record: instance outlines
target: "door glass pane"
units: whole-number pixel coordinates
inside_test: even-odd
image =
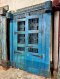
[[[28,51],[34,53],[38,53],[38,49],[36,48],[28,48]]]
[[[25,48],[23,47],[17,47],[17,50],[20,51],[25,51]]]
[[[29,40],[28,43],[31,44],[38,44],[38,33],[32,33],[27,36],[29,36]]]
[[[25,21],[20,21],[22,22],[18,22],[18,29],[17,27],[18,31],[25,31]]]
[[[29,30],[38,30],[38,18],[33,18],[35,19],[29,19],[29,28],[28,26]]]
[[[21,44],[24,44],[25,42],[25,34],[18,34],[17,37],[17,42]]]

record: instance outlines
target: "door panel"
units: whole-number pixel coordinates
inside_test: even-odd
[[[37,17],[32,17],[28,18],[27,16],[28,20],[28,27],[27,31],[28,29],[27,35],[28,33],[28,42],[27,46],[28,50],[26,57],[26,70],[30,72],[38,74],[38,72],[39,74],[41,70],[39,69],[43,69],[44,71],[44,63],[43,65],[44,59],[44,53],[42,53],[42,34],[41,29],[42,31],[41,27],[42,29],[42,22],[41,24],[42,20],[41,22],[42,18],[42,15],[41,15]]]
[[[44,15],[45,27],[46,27],[45,30],[45,43],[46,41],[45,45],[46,49],[45,47],[46,52],[45,55],[46,66],[45,66],[48,71],[50,68],[50,38],[51,40],[50,35],[50,33],[51,29],[50,31],[51,27],[51,13],[47,14]],[[48,16],[48,17],[47,18],[47,16]]]
[[[2,34],[1,39],[2,39],[0,43],[2,47],[1,48],[3,49],[0,49],[1,58],[0,56],[1,59],[0,60],[8,61],[7,60],[7,50],[6,37],[7,37],[6,34],[6,17],[4,16],[0,16],[0,20],[1,26],[0,25],[1,30],[1,34],[0,35]],[[1,55],[1,53],[2,53],[2,54]]]
[[[20,19],[20,20],[14,22],[13,20],[13,60],[15,63],[17,68],[23,69],[30,72],[37,74],[41,74],[41,72],[43,75],[45,74],[46,76],[45,71],[48,72],[50,69],[50,23],[51,19],[50,21],[51,16],[49,15],[52,15],[48,13],[48,15],[46,12],[45,14],[41,14],[37,16],[33,15],[35,16],[28,16],[24,19]],[[43,72],[44,72],[43,74],[42,72]]]
[[[20,21],[14,22],[13,27],[14,25],[13,32],[13,40],[14,38],[13,45],[14,48],[13,49],[14,58],[13,61],[15,62],[15,66],[18,68],[19,68],[23,69],[24,67],[24,61],[25,47],[25,21],[23,20],[24,21]],[[22,33],[21,34],[21,32],[22,32]]]

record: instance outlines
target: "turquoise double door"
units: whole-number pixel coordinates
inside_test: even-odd
[[[11,20],[10,25],[10,61],[14,63],[16,67],[32,73],[40,75],[40,74],[43,75],[48,75],[48,74],[50,70],[50,36],[51,20],[51,14],[49,13],[45,13],[43,14],[30,16],[26,16],[26,18],[19,19],[15,20]]]

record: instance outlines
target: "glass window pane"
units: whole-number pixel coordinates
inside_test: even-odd
[[[18,34],[17,37],[18,41],[17,39],[18,43],[23,44],[25,43],[25,34]]]
[[[38,49],[36,48],[28,48],[28,51],[34,53],[38,53]]]
[[[25,51],[25,48],[23,47],[17,47],[17,50],[20,51]]]
[[[29,30],[38,30],[38,18],[33,18],[35,19],[29,19],[29,28],[28,26]]]
[[[25,21],[20,21],[22,22],[18,22],[18,31],[25,31]]]
[[[31,44],[37,44],[38,42],[38,34],[36,33],[32,33],[30,34],[29,35],[29,39],[28,43]]]

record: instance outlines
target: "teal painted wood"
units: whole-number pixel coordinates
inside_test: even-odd
[[[10,40],[13,40],[13,43],[12,48],[14,49],[10,49],[14,52],[12,53],[11,54],[11,58],[12,56],[11,61],[14,62],[16,67],[22,69],[23,69],[30,72],[37,74],[43,74],[43,75],[45,74],[41,72],[43,71],[46,72],[44,71],[49,72],[46,74],[49,74],[50,70],[50,23],[51,19],[50,21],[51,14],[44,13],[46,14],[42,14],[35,17],[36,16],[30,16],[32,17],[28,16],[30,17],[27,16],[25,20],[21,19],[23,20],[20,20],[20,22],[25,21],[25,42],[26,43],[22,44],[17,43],[18,40],[17,35],[22,33],[18,33],[17,28],[18,26],[17,25],[18,21],[13,21],[13,28],[12,26],[12,22],[11,25],[11,30],[10,28],[11,34],[9,35],[12,35],[12,31],[13,31],[13,35]],[[34,33],[33,31],[35,30],[28,30],[29,24],[29,20],[32,19],[36,19],[34,18],[38,18],[39,22],[38,20],[38,32],[36,32],[36,29]],[[38,35],[38,39],[37,37],[38,40],[38,44],[29,44],[29,34],[34,34],[37,33]],[[36,48],[38,49],[38,53],[33,53],[28,51],[28,48],[31,48],[29,47]],[[18,45],[20,47],[24,47],[25,49],[25,51],[18,51],[17,49]]]
[[[15,21],[13,21],[13,62],[18,63],[15,61],[19,61],[17,59],[17,54],[15,53],[17,50],[17,34],[15,34],[17,31],[17,22]],[[15,56],[15,54],[16,54],[16,55]]]
[[[10,25],[11,29],[10,27],[10,38],[11,38],[10,40],[11,44],[10,42],[11,46],[10,44],[11,49],[10,54],[11,52],[10,58],[11,56],[11,62],[13,62],[17,68],[23,69],[24,70],[38,75],[49,76],[50,76],[50,38],[51,40],[50,36],[51,20],[51,14],[50,10],[46,10],[48,11],[42,14],[42,13],[35,14],[35,13],[29,15],[29,12],[28,15],[26,12],[24,16],[25,17],[20,18],[19,16],[18,18],[16,17],[20,15],[19,14],[17,15],[18,14],[14,15],[16,14],[12,15],[16,18],[13,18],[13,20]],[[49,6],[50,5],[46,6],[44,4],[45,8]],[[21,38],[23,42],[22,44],[21,40]],[[37,28],[35,27],[36,25],[37,27]],[[25,41],[23,41],[24,40],[25,38]],[[35,24],[34,22],[35,20]],[[23,26],[22,24],[23,22]],[[31,27],[32,25],[32,29]],[[33,27],[34,25],[34,29]],[[19,26],[19,30],[18,28]],[[22,27],[24,28],[21,28]],[[24,29],[26,30],[23,30]]]
[[[50,41],[51,43],[50,38],[51,40],[50,35],[51,23],[51,13],[47,13],[49,14],[45,14],[45,21],[46,29],[45,38],[46,36],[45,40],[46,44],[45,43],[46,49],[45,47],[46,51],[45,58],[46,60],[46,64],[48,64],[48,68],[46,65],[46,68],[49,69],[50,65]],[[48,17],[47,18],[47,16],[48,16]]]
[[[10,60],[12,63],[13,59],[13,40],[12,42],[13,38],[13,20],[11,20],[10,23]]]

